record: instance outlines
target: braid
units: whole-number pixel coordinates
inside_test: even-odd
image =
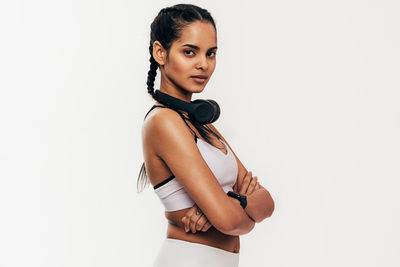
[[[149,61],[150,61],[150,70],[148,71],[147,86],[147,90],[150,95],[154,98],[154,84],[155,78],[157,74],[158,63],[155,60],[151,54]]]

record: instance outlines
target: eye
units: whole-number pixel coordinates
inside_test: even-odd
[[[191,55],[189,54],[194,52],[192,50],[184,50],[185,55]]]
[[[216,56],[216,52],[209,52],[209,54],[211,57],[210,53],[214,55],[211,56],[214,57]]]

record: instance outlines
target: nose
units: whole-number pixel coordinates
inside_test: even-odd
[[[200,56],[197,63],[197,68],[200,69],[207,70],[209,65],[209,63],[206,56],[202,55],[204,56]]]

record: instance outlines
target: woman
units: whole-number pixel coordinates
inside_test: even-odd
[[[248,172],[232,150],[228,143],[211,123],[200,123],[186,112],[157,101],[147,114],[143,124],[142,135],[144,163],[139,174],[138,185],[140,180],[143,189],[149,180],[165,208],[165,215],[168,221],[167,236],[158,253],[153,266],[188,266],[238,266],[240,243],[239,236],[248,233],[253,229],[256,222],[260,222],[271,215],[274,209],[274,203],[268,191]],[[154,89],[154,81],[159,67],[161,73],[160,92],[190,104],[192,95],[203,91],[216,66],[217,36],[214,20],[207,10],[188,4],[179,4],[161,10],[151,24],[150,47],[150,67],[147,84],[148,92],[155,100],[159,100]],[[229,190],[242,195],[240,200],[226,195]],[[246,197],[247,203],[242,199]]]

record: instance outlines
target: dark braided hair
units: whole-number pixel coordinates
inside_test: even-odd
[[[216,26],[214,20],[211,15],[207,10],[191,4],[179,4],[161,9],[151,24],[150,41],[149,49],[150,57],[150,70],[148,71],[147,86],[147,90],[154,100],[154,82],[157,74],[157,70],[160,66],[153,57],[153,43],[158,40],[167,52],[167,56],[168,58],[170,47],[174,41],[180,38],[181,32],[184,28],[193,22],[198,21],[210,22],[216,31]],[[184,116],[180,111],[176,110],[182,118],[189,121],[197,130],[202,138],[207,142],[212,145],[210,140],[211,134],[219,138],[220,138],[215,132],[205,125],[199,123],[189,117]],[[141,192],[149,183],[144,162],[142,163],[137,183],[138,192]],[[140,183],[140,190],[139,187],[139,181]]]

